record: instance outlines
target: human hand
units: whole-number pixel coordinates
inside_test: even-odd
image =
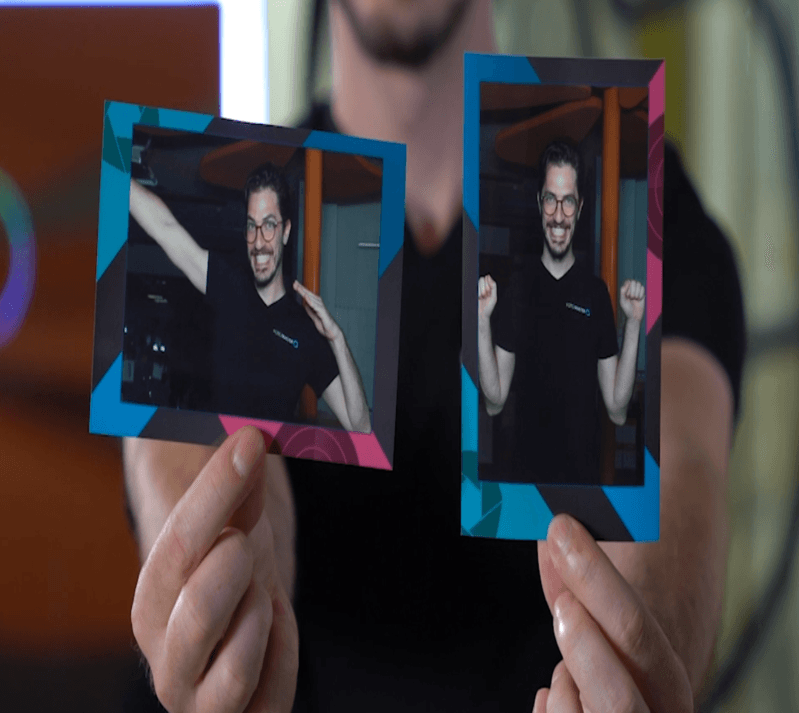
[[[630,584],[621,575],[603,550],[579,523],[567,515],[558,515],[550,525],[547,540],[538,544],[539,567],[545,597],[553,613],[556,639],[564,660],[554,669],[550,688],[537,691],[533,712],[564,711],[571,713],[593,713],[663,711],[682,713],[693,711],[693,694],[688,673],[653,614]]]
[[[264,437],[250,426],[225,440],[170,513],[140,572],[131,613],[134,636],[148,662],[156,695],[169,713],[258,713],[265,710],[290,712],[295,694],[298,665],[298,634],[293,609],[276,567],[271,527],[264,520]],[[248,535],[257,527],[268,534],[255,544]]]
[[[497,286],[491,275],[487,275],[478,279],[478,318],[489,320],[497,303]]]
[[[628,280],[623,283],[620,292],[620,305],[627,318],[635,320],[640,323],[643,319],[644,314],[645,294],[644,286],[639,282],[635,280]]]
[[[295,280],[293,287],[303,298],[303,305],[320,333],[330,341],[335,341],[342,333],[339,326],[328,311],[321,297],[310,291],[299,282]]]

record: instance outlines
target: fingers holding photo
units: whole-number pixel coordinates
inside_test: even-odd
[[[250,706],[250,699],[264,699],[272,710],[289,711],[293,701],[297,669],[297,629],[293,611],[278,571],[270,525],[265,514],[265,444],[261,432],[249,426],[229,437],[212,457],[171,511],[139,575],[131,614],[134,636],[149,664],[156,694],[168,710],[226,711],[267,710]],[[273,600],[280,599],[280,615],[275,615]],[[271,641],[277,654],[269,656]]]
[[[541,571],[545,594],[553,614],[557,642],[570,673],[580,692],[583,705],[598,713],[629,704],[633,710],[690,711],[693,706],[693,695],[687,672],[655,617],[633,588],[618,571],[606,554],[580,523],[567,515],[558,515],[550,525]]]

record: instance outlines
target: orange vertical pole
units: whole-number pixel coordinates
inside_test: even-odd
[[[305,156],[305,219],[303,277],[303,284],[314,293],[319,294],[320,286],[321,240],[322,198],[322,151],[315,149],[306,149]]]
[[[603,106],[603,141],[601,205],[600,263],[601,275],[608,288],[615,318],[617,313],[618,292],[617,275],[619,212],[620,176],[620,114],[619,91],[617,87],[612,87],[605,90]],[[602,423],[601,475],[603,484],[612,484],[615,476],[615,427],[606,415]]]
[[[305,149],[305,198],[303,260],[303,285],[317,295],[320,291],[321,241],[322,199],[322,151],[315,149]],[[317,398],[310,386],[305,385],[301,397],[301,413],[304,418],[311,420],[315,419],[317,414]]]

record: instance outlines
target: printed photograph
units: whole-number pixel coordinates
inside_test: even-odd
[[[481,479],[525,483],[589,485],[641,484],[643,480],[643,425],[646,375],[645,312],[647,214],[647,87],[533,86],[481,83],[480,242],[478,296],[478,351],[481,400],[479,470]],[[606,104],[612,102],[619,122],[605,131]]]
[[[106,102],[98,238],[94,357],[90,429],[94,433],[212,444],[249,422],[267,435],[272,453],[391,470],[396,412],[397,361],[404,225],[405,146],[315,131],[246,123],[172,110]]]
[[[462,432],[461,522],[462,535],[508,539],[545,539],[549,524],[558,513],[569,513],[585,525],[596,539],[612,541],[651,541],[659,538],[660,320],[662,300],[662,208],[665,63],[658,60],[575,59],[467,54],[465,61]]]
[[[359,156],[137,126],[134,130],[125,306],[122,399],[129,402],[287,422],[310,423],[369,434],[373,401],[382,162]]]

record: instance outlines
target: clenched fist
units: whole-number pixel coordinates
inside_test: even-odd
[[[291,711],[295,692],[298,663],[298,634],[293,610],[275,563],[273,533],[264,510],[264,469],[265,449],[262,435],[250,426],[229,437],[208,462],[169,514],[139,574],[131,615],[134,635],[150,666],[155,691],[163,706],[171,713],[255,713],[263,711]]]
[[[489,320],[497,303],[497,286],[491,275],[487,275],[478,279],[478,318]]]
[[[640,322],[644,319],[645,292],[643,284],[635,280],[628,280],[623,283],[620,292],[620,305],[626,317]]]

